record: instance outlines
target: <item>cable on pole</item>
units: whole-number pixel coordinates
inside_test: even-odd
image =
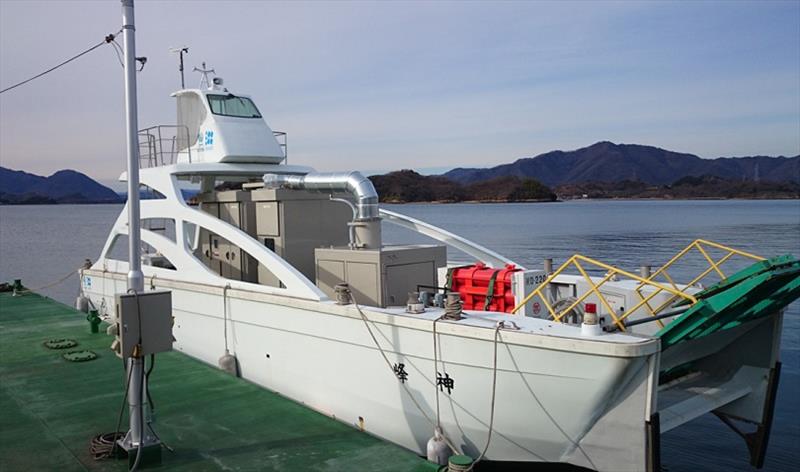
[[[115,34],[108,34],[101,42],[82,52],[70,58],[47,70],[27,79],[9,87],[0,90],[0,94],[4,93],[32,81],[49,73],[96,49],[105,44],[111,43],[114,39],[122,30],[120,30]]]

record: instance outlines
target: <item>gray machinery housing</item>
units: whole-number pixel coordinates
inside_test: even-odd
[[[316,249],[316,260],[317,264],[316,285],[330,297],[334,297],[334,287],[339,283],[348,283],[356,302],[360,304],[383,307],[405,305],[410,291],[418,291],[422,285],[428,290],[436,286],[438,268],[446,265],[446,247],[439,245],[413,245],[409,246],[385,246],[380,249],[320,248]]]
[[[315,277],[314,249],[321,246],[346,245],[348,241],[348,224],[353,214],[346,204],[330,200],[327,196],[316,193],[283,189],[267,189],[257,183],[255,187],[248,185],[244,191],[225,191],[207,192],[197,195],[200,209],[241,229],[288,262],[312,281]],[[259,264],[246,253],[223,238],[206,230],[201,230],[199,248],[204,262],[215,272],[224,277],[272,286],[280,286],[280,281],[265,267]]]
[[[239,248],[220,236],[201,228],[197,256],[213,271],[227,278],[258,283],[258,263]],[[255,209],[251,203],[249,192],[230,190],[232,191],[205,192],[198,195],[199,208],[205,212],[243,230],[251,236],[255,236],[256,218]]]
[[[269,184],[255,183],[244,184],[241,190],[211,191],[198,194],[199,209],[241,229],[281,257],[318,286],[328,297],[335,298],[334,288],[337,283],[349,283],[358,303],[382,307],[406,304],[408,292],[417,290],[420,285],[437,286],[437,269],[446,265],[446,247],[438,245],[381,246],[380,218],[372,215],[377,213],[377,200],[363,198],[363,193],[374,192],[370,182],[356,173],[350,173],[348,186],[325,185],[325,181],[340,178],[334,174],[309,174],[307,178]],[[272,273],[239,248],[217,235],[201,228],[197,254],[211,270],[227,278],[278,287],[281,283]],[[362,196],[356,195],[356,201],[348,205],[339,199],[333,200],[332,196],[346,196],[351,203],[354,195],[341,195],[350,192],[355,181]]]
[[[259,188],[250,192],[256,215],[255,235],[259,242],[272,250],[312,281],[315,276],[314,251],[317,247],[348,244],[348,223],[353,216],[349,207],[341,202],[333,201],[326,195],[298,190]],[[259,266],[258,282],[267,285],[278,286],[279,280],[263,266]]]

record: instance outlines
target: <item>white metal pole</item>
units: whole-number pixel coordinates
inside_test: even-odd
[[[127,277],[128,289],[140,294],[144,289],[144,280],[141,268],[140,243],[139,157],[138,140],[138,119],[137,102],[134,0],[121,0],[123,20],[126,125],[127,174],[128,202],[129,270]],[[142,446],[144,425],[142,420],[144,411],[142,393],[143,365],[141,357],[130,357],[128,365],[130,372],[130,380],[128,388],[130,427],[128,438],[131,446]]]
[[[143,291],[144,285],[143,274],[141,270],[140,241],[139,167],[138,132],[138,123],[135,46],[134,5],[133,0],[122,0],[123,24],[126,121],[127,130],[126,137],[127,159],[129,243],[129,259],[128,288],[139,292]]]

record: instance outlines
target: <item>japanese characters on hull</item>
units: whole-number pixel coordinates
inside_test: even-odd
[[[453,377],[450,377],[449,373],[446,372],[443,374],[437,371],[436,374],[436,385],[442,393],[446,390],[448,394],[451,394],[455,386],[455,382]],[[393,370],[398,380],[402,383],[406,383],[409,379],[409,375],[405,368],[406,367],[404,363],[395,363],[393,366]]]

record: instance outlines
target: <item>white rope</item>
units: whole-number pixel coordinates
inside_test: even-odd
[[[506,328],[506,321],[498,321],[494,329],[493,348],[492,385],[490,407],[490,416],[487,441],[479,457],[467,468],[465,472],[470,472],[477,464],[483,460],[491,443],[495,413],[496,400],[498,343],[500,329]],[[405,383],[400,383],[416,407],[425,418],[430,423],[441,431],[443,439],[454,452],[462,454],[448,438],[440,424],[439,387],[434,383],[436,395],[436,423],[431,419],[418,403]],[[395,377],[394,367],[378,341],[369,325],[369,321],[350,290],[349,290],[351,299],[362,319],[375,345]],[[434,350],[434,363],[435,371],[438,367],[438,359],[436,335],[436,324],[442,317],[433,320]],[[511,322],[512,328],[519,329],[515,323]]]
[[[397,377],[394,371],[394,367],[378,341],[371,328],[367,319],[360,306],[357,302],[351,291],[350,292],[350,296],[353,303],[360,315],[374,343],[384,359],[387,365],[392,372],[393,376]],[[437,423],[429,416],[419,404],[408,387],[404,382],[400,382],[401,385],[408,395],[414,405],[432,426],[437,427]],[[442,431],[442,435],[447,444],[452,450],[460,453],[457,449]]]
[[[433,336],[433,344],[434,366],[434,378],[438,378],[439,375],[438,370],[438,357],[437,340],[436,323],[442,319],[446,315],[443,315],[433,320],[433,328],[432,332]],[[442,432],[440,417],[440,412],[439,389],[437,383],[434,383],[434,387],[436,402],[436,425]],[[444,371],[444,364],[443,369]]]
[[[76,273],[76,270],[78,271],[82,269],[76,269],[71,271],[56,281],[36,288],[29,288],[23,286],[21,290],[15,291],[16,295],[21,295],[25,294],[29,292],[37,292],[45,289],[50,288],[64,282]]]
[[[500,329],[505,327],[504,321],[498,321],[495,327],[493,345],[494,349],[493,358],[493,368],[492,389],[490,407],[490,419],[488,429],[488,435],[486,444],[479,457],[467,468],[465,472],[470,472],[478,463],[482,461],[490,445],[492,437],[495,412],[496,391],[497,369],[497,352],[499,333]],[[515,324],[512,321],[512,325],[517,329]]]
[[[227,318],[227,290],[231,288],[231,284],[227,284],[223,289],[223,315],[224,329],[224,333],[225,353],[229,354],[227,330],[228,323]]]

